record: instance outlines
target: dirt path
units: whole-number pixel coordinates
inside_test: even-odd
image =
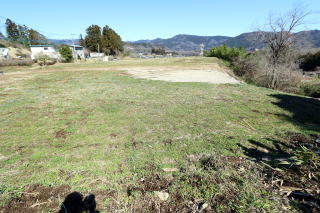
[[[150,69],[143,69],[133,69],[126,71],[135,78],[141,78],[153,80],[159,80],[173,82],[203,82],[217,84],[227,84],[225,83],[234,84],[242,83],[241,82],[224,72],[213,70],[172,70]]]

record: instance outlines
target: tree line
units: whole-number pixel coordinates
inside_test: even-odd
[[[48,42],[47,38],[43,35],[37,31],[24,25],[20,25],[9,19],[7,19],[5,23],[6,27],[7,39],[12,42],[17,42],[22,44],[26,46],[33,45],[47,44]]]
[[[97,25],[90,25],[86,30],[86,35],[84,39],[81,34],[79,41],[80,45],[85,47],[89,50],[93,52],[97,52],[104,53],[107,55],[118,55],[123,52],[124,48],[123,47],[123,42],[119,34],[118,34],[112,29],[107,25],[102,28]],[[7,37],[6,38],[1,34],[0,36],[12,42],[20,43],[26,46],[32,45],[36,45],[47,44],[49,43],[48,39],[43,35],[37,31],[24,25],[20,25],[16,23],[10,19],[7,19],[5,24],[6,28]]]
[[[123,42],[119,34],[118,34],[112,29],[107,25],[101,29],[101,27],[97,25],[90,25],[86,30],[86,35],[84,39],[83,38],[81,34],[80,37],[80,45],[85,47],[91,51],[94,52],[99,52],[104,53],[107,55],[118,55],[123,52],[124,48],[123,47]]]

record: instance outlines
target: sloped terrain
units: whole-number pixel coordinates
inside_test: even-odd
[[[2,47],[9,48],[9,52],[10,58],[16,58],[20,57],[25,58],[30,58],[31,52],[29,49],[20,44],[13,43],[5,40],[0,40],[0,48]]]
[[[181,70],[187,69],[210,70],[220,62],[214,58],[174,58],[170,59],[130,60],[102,63],[59,64],[45,68],[27,67],[0,75],[0,212],[56,212],[67,194],[77,190],[85,195],[95,193],[99,212],[295,212],[303,210],[316,212],[319,195],[316,189],[319,176],[317,168],[306,170],[306,165],[317,165],[316,156],[320,125],[320,101],[245,84],[180,83],[131,78],[126,71],[131,69],[146,68]],[[298,200],[297,191],[309,199]],[[302,162],[294,160],[301,155],[306,157]],[[307,147],[309,152],[303,152],[302,146]]]

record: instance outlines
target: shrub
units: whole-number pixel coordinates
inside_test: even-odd
[[[38,56],[36,62],[37,60],[37,62],[41,67],[50,65],[54,65],[57,61],[56,59],[53,59],[46,55],[43,54]]]
[[[249,80],[258,68],[254,57],[235,57],[232,61],[232,67],[235,74],[240,77],[244,77],[245,79]]]
[[[265,52],[261,51],[261,52],[249,55],[246,57],[237,57],[233,59],[232,63],[232,67],[236,75],[244,79],[246,82],[256,84],[254,85],[270,88],[277,89],[288,92],[298,93],[300,89],[300,84],[302,77],[302,73],[299,72],[295,63],[288,63],[281,64],[276,67],[274,67],[271,65]],[[274,84],[272,83],[275,79]]]
[[[303,95],[312,97],[316,98],[320,98],[320,83],[314,84],[312,84],[308,83],[310,84],[305,84],[301,86],[301,91]]]
[[[205,52],[205,55],[208,57],[215,57],[228,61],[232,61],[234,58],[239,57],[243,57],[247,55],[247,54],[243,47],[237,48],[230,48],[225,45],[224,45],[217,47],[213,48],[210,50]]]
[[[300,68],[304,70],[305,71],[314,71],[318,68],[316,67],[320,67],[320,51],[318,51],[318,52],[314,54],[310,53],[303,55],[300,58]]]
[[[0,60],[0,67],[9,66],[31,66],[34,62],[30,59],[26,59],[24,60]]]
[[[151,53],[152,54],[161,55],[165,55],[166,53],[165,49],[161,48],[152,48]]]
[[[64,60],[64,62],[67,62],[68,63],[73,61],[73,53],[71,49],[70,50],[69,46],[65,45],[62,45],[59,51]]]

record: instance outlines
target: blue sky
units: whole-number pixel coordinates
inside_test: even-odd
[[[41,32],[49,38],[66,38],[77,37],[80,33],[84,34],[86,28],[92,24],[97,24],[101,26],[108,25],[119,33],[125,41],[143,39],[168,38],[178,34],[209,35],[218,35],[235,36],[244,32],[253,31],[259,26],[263,25],[265,19],[271,13],[282,13],[291,9],[295,4],[300,3],[296,0],[111,0],[53,0],[49,1],[45,0],[0,0],[0,17],[0,30],[4,32],[4,21],[3,17],[8,17],[20,24],[24,24]],[[300,30],[320,29],[320,0],[306,0],[301,2],[306,6],[314,13],[307,19],[307,23]],[[71,36],[71,34],[76,34],[76,36]]]

